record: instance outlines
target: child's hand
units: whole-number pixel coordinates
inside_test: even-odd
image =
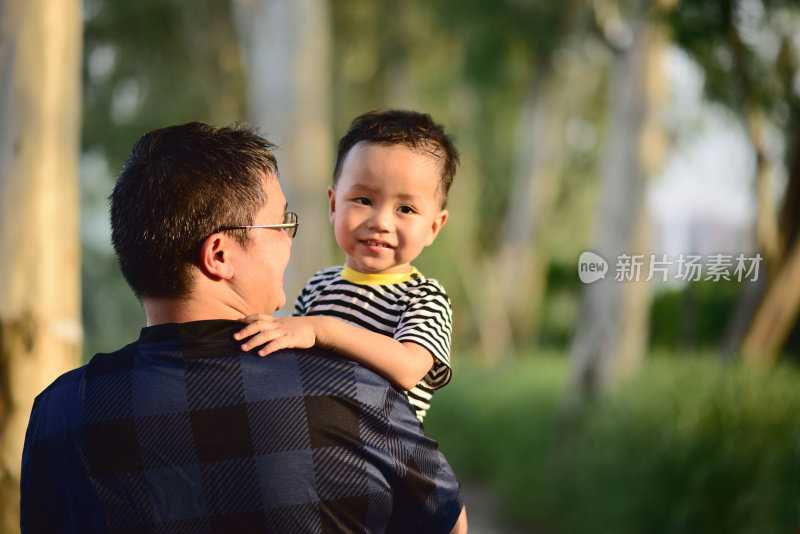
[[[239,340],[254,336],[241,345],[241,350],[247,351],[260,345],[265,345],[257,352],[261,357],[281,349],[290,348],[309,348],[315,345],[316,339],[313,319],[309,317],[293,317],[277,318],[263,314],[249,315],[242,320],[249,324],[241,330],[234,334],[234,339]]]

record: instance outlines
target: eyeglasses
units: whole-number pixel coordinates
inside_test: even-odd
[[[283,223],[271,225],[257,225],[235,226],[226,226],[219,228],[219,231],[256,228],[283,229],[289,236],[290,238],[294,238],[297,232],[298,226],[299,226],[297,214],[292,212],[286,212],[283,219]]]

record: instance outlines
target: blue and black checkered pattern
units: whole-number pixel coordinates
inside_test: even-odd
[[[378,532],[449,532],[460,512],[463,500],[455,476],[432,440],[423,433],[404,394],[364,367],[317,349],[282,351],[265,358],[241,352],[231,335],[243,325],[233,321],[204,321],[144,328],[138,341],[113,354],[97,354],[88,365],[63,375],[36,398],[23,452],[21,517],[23,532],[129,533]]]

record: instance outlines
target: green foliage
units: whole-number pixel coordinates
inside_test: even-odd
[[[546,283],[546,294],[542,306],[543,311],[537,342],[541,346],[564,350],[569,346],[579,311],[579,298],[582,286],[575,272],[577,261],[572,264],[553,261],[549,262]]]
[[[709,281],[698,281],[676,290],[665,291],[655,296],[652,306],[650,328],[650,344],[652,348],[673,350],[690,349],[713,349],[719,346],[733,314],[743,287],[743,283],[721,280],[717,282]]]
[[[576,2],[550,2],[546,0],[498,1],[488,3],[477,0],[441,0],[432,4],[434,15],[445,31],[457,31],[464,41],[464,70],[466,79],[490,92],[504,92],[508,85],[526,85],[519,75],[530,76],[530,66],[547,64],[572,25],[572,19],[580,9]],[[522,62],[508,61],[516,56]],[[521,70],[516,68],[520,64],[528,66]]]
[[[742,366],[720,367],[711,357],[662,357],[651,359],[639,376],[591,406],[571,426],[558,421],[557,410],[567,371],[566,359],[554,357],[520,358],[520,365],[502,369],[458,368],[451,385],[437,394],[425,428],[435,438],[462,479],[479,479],[491,485],[512,520],[553,533],[599,533],[684,532],[689,533],[788,532],[795,526],[797,436],[800,429],[800,391],[796,386],[800,373],[793,367],[762,369]]]
[[[800,112],[800,96],[794,88],[796,77],[800,71],[800,52],[794,44],[798,17],[798,6],[796,0],[769,0],[762,2],[689,0],[680,3],[679,8],[669,11],[665,19],[671,29],[675,43],[692,56],[704,70],[706,94],[712,99],[720,102],[741,114],[755,106],[762,107],[779,127],[790,128],[796,126]]]
[[[739,107],[741,95],[738,85],[731,86],[730,82],[733,68],[730,35],[733,22],[735,6],[733,2],[709,2],[702,0],[683,2],[679,9],[670,10],[667,20],[673,31],[674,39],[703,66],[706,73],[706,88],[709,95],[713,98],[720,100],[735,109]]]
[[[475,157],[480,179],[476,196],[480,201],[470,218],[475,221],[475,238],[481,249],[492,252],[501,241],[495,233],[505,220],[517,152],[522,143],[529,144],[531,150],[543,140],[522,140],[518,138],[523,103],[530,93],[541,89],[537,84],[551,74],[556,52],[573,35],[578,21],[586,12],[582,3],[573,1],[551,2],[544,0],[498,1],[489,3],[478,1],[439,0],[430,3],[427,11],[436,41],[427,41],[426,50],[440,48],[451,42],[452,61],[458,69],[448,92],[451,96],[455,92],[467,92],[473,97],[469,108],[456,110],[468,118],[464,137],[470,137],[469,145],[479,152]]]
[[[141,328],[145,326],[145,318],[142,308],[122,276],[116,257],[106,253],[99,252],[90,247],[85,247],[83,252],[82,275],[83,296],[82,301],[82,317],[87,332],[82,349],[85,362],[96,353],[116,350],[138,338]]]
[[[225,0],[142,0],[134,2],[115,2],[107,0],[89,0],[86,4],[85,35],[83,149],[99,149],[109,160],[111,169],[118,169],[136,139],[150,129],[197,120],[223,124],[245,119],[244,83],[238,44],[233,33],[229,2]]]

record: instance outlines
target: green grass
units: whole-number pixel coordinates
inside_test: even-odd
[[[497,369],[465,364],[457,368],[452,383],[437,395],[425,424],[463,480],[480,480],[492,488],[509,519],[556,533],[641,533],[788,532],[797,527],[797,449],[800,426],[800,371],[786,365],[763,370],[741,365],[722,367],[714,357],[653,357],[638,376],[588,407],[574,425],[561,425],[557,416],[568,371],[566,357],[552,354],[527,358],[512,366]]]

